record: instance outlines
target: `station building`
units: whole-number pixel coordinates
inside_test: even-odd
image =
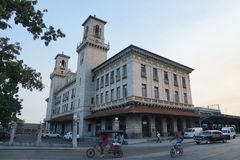
[[[169,136],[188,127],[192,127],[199,122],[199,114],[195,111],[192,100],[190,81],[190,73],[194,70],[191,68],[163,57],[158,53],[154,53],[136,46],[131,45],[122,50],[107,60],[107,53],[110,47],[104,40],[104,28],[107,22],[94,16],[89,16],[82,25],[84,29],[82,42],[78,45],[76,50],[78,55],[77,66],[77,72],[72,72],[68,67],[70,56],[63,54],[58,54],[55,58],[55,66],[50,76],[51,80],[51,84],[49,96],[47,99],[46,129],[64,134],[68,131],[73,130],[73,126],[77,125],[77,132],[81,137],[88,136],[94,136],[98,130],[114,130],[113,123],[116,119],[119,123],[118,129],[123,130],[127,130],[129,137],[136,138],[155,136],[157,130],[164,136]]]

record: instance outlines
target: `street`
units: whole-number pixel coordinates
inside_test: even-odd
[[[194,143],[187,143],[183,144],[184,151],[184,155],[181,157],[170,158],[169,151],[171,147],[171,142],[162,142],[165,144],[145,143],[123,146],[124,155],[123,158],[118,158],[121,159],[144,160],[146,159],[151,160],[160,159],[165,160],[169,159],[188,160],[229,160],[227,159],[235,160],[239,160],[240,154],[239,149],[240,151],[240,138],[236,138],[238,139],[228,141],[227,143],[220,143],[206,144],[198,145]],[[79,149],[64,148],[60,149],[50,149],[52,150],[44,149],[27,149],[29,150],[23,149],[0,149],[0,159],[3,160],[63,160],[83,160],[88,159],[85,153],[86,149]],[[105,155],[104,159],[113,159],[113,155]],[[98,154],[92,159],[100,159]]]

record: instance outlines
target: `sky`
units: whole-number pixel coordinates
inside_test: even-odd
[[[108,53],[108,59],[131,44],[135,45],[195,69],[190,75],[191,83],[191,89],[194,106],[203,106],[215,104],[219,104],[222,113],[240,116],[240,32],[240,1],[236,0],[200,0],[170,0],[166,1],[160,0],[153,0],[149,1],[139,0],[100,0],[90,0],[86,1],[78,0],[54,0],[50,1],[46,0],[38,0],[37,9],[47,9],[48,11],[44,16],[45,23],[61,29],[66,34],[66,38],[60,39],[45,47],[43,41],[39,40],[33,40],[31,35],[21,26],[15,26],[11,29],[0,33],[1,35],[10,37],[12,42],[20,42],[22,47],[22,52],[19,58],[24,60],[25,63],[41,73],[45,87],[42,92],[36,91],[31,92],[23,89],[20,92],[20,96],[23,100],[23,108],[21,118],[27,122],[38,123],[45,118],[47,104],[45,100],[49,95],[50,75],[54,67],[54,57],[59,53],[63,52],[71,57],[69,64],[70,69],[75,72],[77,67],[77,59],[76,46],[81,42],[83,34],[83,29],[82,24],[89,15],[95,15],[99,18],[107,21],[105,28],[105,41],[110,43],[110,49]]]

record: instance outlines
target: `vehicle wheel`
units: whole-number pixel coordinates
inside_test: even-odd
[[[175,150],[172,148],[170,151],[170,156],[173,157],[175,156]]]
[[[196,142],[196,144],[200,144],[200,142]]]
[[[210,144],[210,141],[208,140],[207,139],[206,144]]]
[[[123,151],[121,149],[119,150],[114,151],[114,158],[119,158],[123,156]]]
[[[223,143],[226,143],[227,142],[224,138],[223,141]]]
[[[234,140],[236,137],[236,135],[234,135],[233,138]]]
[[[182,146],[179,150],[179,155],[182,156],[184,152]]]
[[[49,138],[48,134],[47,136],[46,134],[45,138]]]
[[[87,157],[89,158],[93,158],[95,155],[95,150],[93,148],[89,148],[86,152]]]

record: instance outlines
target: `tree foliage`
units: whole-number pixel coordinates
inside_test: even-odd
[[[19,90],[19,86],[25,88],[31,91],[34,89],[41,90],[43,89],[43,85],[41,79],[41,74],[32,68],[24,64],[23,60],[19,60],[17,55],[20,55],[21,50],[20,43],[18,42],[12,44],[9,37],[0,37],[0,122],[2,126],[7,127],[12,120],[16,120],[16,116],[21,114],[22,105],[21,104],[22,100],[20,99],[18,94]],[[9,22],[10,19],[14,19],[15,25],[22,25],[22,27],[26,28],[28,32],[33,35],[33,39],[39,39],[43,40],[46,46],[52,41],[56,41],[59,37],[61,38],[66,36],[59,29],[55,30],[54,26],[48,26],[44,23],[43,18],[44,13],[48,11],[46,9],[42,11],[34,9],[38,1],[22,0],[0,0],[0,29],[3,30],[11,29],[13,26]]]

